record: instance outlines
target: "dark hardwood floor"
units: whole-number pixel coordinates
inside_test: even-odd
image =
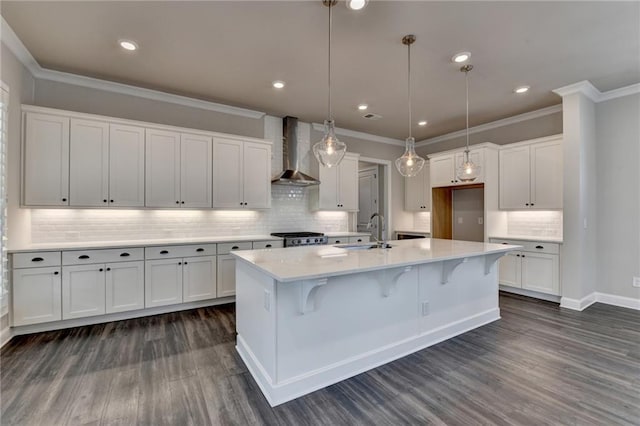
[[[234,349],[234,304],[14,338],[1,352],[1,424],[6,425],[256,425],[356,425],[446,424],[453,425],[500,424],[623,425],[640,424],[640,312],[597,304],[580,313],[561,309],[555,304],[504,294],[500,298],[501,320],[273,409],[269,406]]]

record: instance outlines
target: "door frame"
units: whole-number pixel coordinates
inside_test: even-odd
[[[359,157],[359,161],[371,163],[382,166],[383,177],[385,181],[384,188],[384,209],[383,214],[386,220],[386,228],[385,232],[388,240],[392,239],[393,230],[392,224],[393,222],[391,205],[392,197],[392,161],[379,159],[370,157],[364,157]],[[354,221],[357,228],[357,213],[354,217]]]

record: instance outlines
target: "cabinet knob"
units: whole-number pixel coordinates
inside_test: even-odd
[[[59,271],[55,271],[54,274],[55,275],[59,275]]]
[[[529,206],[529,203],[524,204],[527,206]]]
[[[102,272],[103,272],[103,268],[100,268],[99,271]]]
[[[338,244],[342,242],[340,240],[336,240],[337,245]]]
[[[182,262],[178,262],[178,265],[182,265]]]
[[[184,264],[185,265],[187,265],[189,263],[185,261]]]
[[[176,204],[180,204],[180,202],[178,201],[176,201]]]
[[[62,198],[62,201],[65,202],[67,201],[67,198]]]
[[[186,202],[182,201],[181,200],[181,204],[184,204]]]
[[[240,202],[241,207],[243,204],[243,202]]]
[[[106,268],[106,271],[111,271],[111,268]]]
[[[530,206],[534,206],[534,203],[531,203]]]
[[[107,199],[103,199],[103,202],[106,203],[107,203]]]
[[[519,257],[522,255],[518,254],[515,256]]]
[[[520,256],[524,258],[526,256],[523,254]]]
[[[114,200],[112,199],[111,198],[110,203],[114,203]]]

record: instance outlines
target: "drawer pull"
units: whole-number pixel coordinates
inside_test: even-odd
[[[121,252],[120,257],[126,257],[130,256],[130,254],[126,252],[122,253]]]
[[[503,242],[500,244],[507,245],[509,244],[507,242]]]
[[[202,252],[205,250],[203,248],[200,248],[196,249],[196,252]]]
[[[543,249],[544,247],[540,245],[539,245],[534,248],[538,249]]]
[[[270,244],[268,244],[264,247],[266,248],[270,248],[273,246]]]
[[[336,240],[336,243],[339,244],[342,242],[340,240]]]
[[[32,259],[32,262],[40,262],[44,260],[42,257],[36,257]]]
[[[91,257],[88,255],[82,255],[77,258],[79,259],[88,259]]]
[[[54,275],[58,275],[59,273],[60,272],[56,271],[55,270]]]
[[[166,250],[162,250],[161,252],[160,250],[160,254],[166,254],[170,253]]]
[[[239,249],[239,247],[237,246],[233,246],[232,249],[233,250]]]
[[[357,242],[362,242],[362,239],[358,239]]]

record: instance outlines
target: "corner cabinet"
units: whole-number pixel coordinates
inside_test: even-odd
[[[311,210],[355,211],[358,211],[358,168],[359,154],[346,153],[341,163],[336,167],[329,168],[318,166],[317,173],[321,184],[310,188],[311,204]]]
[[[427,161],[420,172],[415,177],[405,177],[405,211],[428,212],[431,208],[431,195],[430,172],[430,163]]]
[[[265,209],[271,207],[271,146],[267,143],[230,138],[214,137],[213,142],[213,207],[229,209]]]
[[[560,137],[554,137],[545,141],[520,143],[502,148],[499,154],[499,166],[500,170],[499,185],[499,203],[500,209],[509,210],[538,209],[562,209],[563,164],[562,141]]]

